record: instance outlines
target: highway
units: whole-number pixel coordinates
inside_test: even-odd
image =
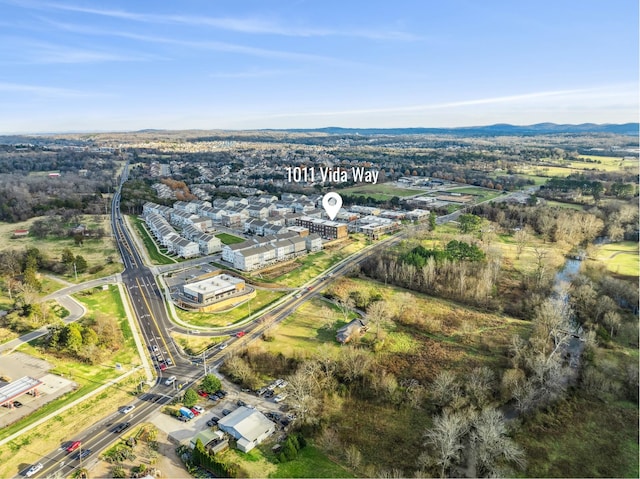
[[[82,441],[82,447],[92,449],[92,454],[84,460],[87,465],[97,459],[98,454],[118,437],[111,430],[126,419],[132,427],[141,422],[178,393],[163,384],[163,377],[176,376],[179,384],[186,386],[203,376],[203,368],[198,364],[202,358],[196,359],[182,355],[172,340],[169,331],[191,332],[172,323],[168,315],[162,291],[151,269],[145,265],[124,223],[120,210],[120,200],[121,188],[127,178],[128,166],[125,166],[118,191],[113,196],[111,220],[113,233],[124,264],[124,270],[120,276],[125,287],[145,344],[157,369],[158,379],[149,391],[130,403],[137,407],[125,417],[118,411],[69,440]],[[388,248],[402,241],[414,228],[408,228],[394,236],[384,239],[344,260],[327,271],[325,275],[308,282],[299,293],[287,295],[267,312],[257,317],[252,323],[227,329],[223,332],[198,332],[202,336],[230,336],[227,349],[221,350],[216,347],[209,349],[204,356],[208,364],[213,367],[220,365],[226,356],[238,348],[258,339],[265,331],[286,318],[305,302],[314,297],[329,283],[382,248]],[[43,477],[59,472],[67,475],[81,464],[76,460],[72,460],[63,448],[51,452],[42,458],[43,469],[32,477]],[[437,219],[439,224],[456,219],[461,211]],[[241,338],[237,338],[236,334],[242,330],[246,334]]]

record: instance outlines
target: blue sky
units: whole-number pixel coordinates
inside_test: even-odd
[[[329,126],[358,127],[449,127],[500,123],[527,124],[549,121],[559,123],[619,123],[639,120],[638,0],[577,1],[405,0],[345,0],[167,1],[0,0],[0,133],[201,128],[305,128]]]

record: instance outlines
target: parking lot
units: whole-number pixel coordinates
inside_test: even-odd
[[[0,375],[13,381],[28,375],[44,383],[37,387],[39,393],[37,397],[26,393],[16,399],[21,406],[12,408],[0,407],[0,428],[11,424],[35,411],[47,403],[74,389],[77,385],[73,381],[47,372],[53,367],[48,362],[20,352],[16,352],[9,355],[0,357]]]
[[[224,399],[215,402],[201,396],[198,405],[204,407],[204,412],[184,423],[176,418],[160,412],[151,418],[151,422],[167,434],[170,440],[177,444],[182,443],[188,443],[195,434],[208,427],[207,422],[213,417],[222,418],[224,410],[233,411],[239,407],[238,401],[256,409],[278,424],[280,430],[292,420],[287,418],[286,405],[282,403],[275,403],[272,398],[257,397],[255,393],[241,391],[238,386],[223,379],[223,389],[228,393]],[[285,391],[280,388],[274,388],[274,393],[280,394]]]

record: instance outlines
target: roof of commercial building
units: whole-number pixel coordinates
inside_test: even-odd
[[[237,434],[248,441],[254,441],[267,431],[274,426],[274,423],[257,410],[244,407],[240,407],[219,421],[219,427],[236,430]]]
[[[3,404],[12,400],[42,384],[42,382],[34,378],[27,376],[25,376],[10,383],[0,388],[0,404]]]

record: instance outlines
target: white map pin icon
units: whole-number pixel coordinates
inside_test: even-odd
[[[343,202],[341,196],[337,193],[331,192],[324,195],[322,201],[322,205],[330,220],[334,220],[338,213],[341,207]]]

